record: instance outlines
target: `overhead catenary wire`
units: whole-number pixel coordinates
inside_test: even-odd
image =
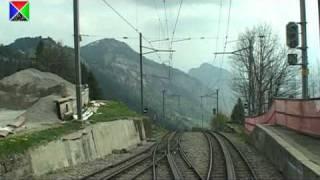
[[[171,38],[170,46],[169,49],[171,50],[173,47],[174,38],[176,31],[179,20],[182,7],[184,0],[180,0],[180,3],[177,16],[174,26]],[[172,65],[173,53],[172,51],[169,56],[169,79],[171,75],[171,70],[170,66]],[[190,40],[189,38],[188,40]]]
[[[156,10],[156,14],[158,18],[160,29],[160,33],[161,31],[164,35],[165,33],[165,32],[163,24],[161,20],[159,9],[159,7],[157,3],[156,4],[156,0],[153,0],[154,7]]]
[[[168,18],[167,11],[166,0],[163,0],[164,12],[165,18],[166,28],[167,34],[166,36],[168,39],[169,35],[169,29]]]
[[[132,28],[135,32],[139,33],[142,31],[140,31],[131,23],[120,13],[106,0],[102,0],[103,3],[107,6],[122,19],[128,26]],[[143,40],[147,42],[152,48],[154,48],[152,44],[149,41],[143,34],[142,36]],[[160,61],[162,61],[160,55],[157,53],[155,53]]]
[[[219,13],[218,18],[218,25],[216,37],[216,51],[218,51],[218,47],[220,32],[220,27],[222,15],[222,0],[220,0],[219,10],[218,13]],[[214,60],[215,61],[217,56],[218,55],[215,55]]]
[[[176,32],[177,27],[179,20],[182,7],[184,0],[180,0],[180,3],[177,16],[174,26],[171,39],[171,43],[170,43],[172,47],[174,37]]]
[[[226,51],[228,41],[230,28],[231,15],[232,1],[233,0],[229,0],[228,16],[227,21],[226,31],[225,36],[225,40],[224,45],[223,52],[221,60],[219,64],[220,70],[219,77],[217,83],[218,84],[221,80],[222,62],[223,64],[224,60],[225,54],[224,54]]]
[[[226,27],[225,40],[223,49],[224,54],[226,52],[226,46],[227,46],[230,28],[231,16],[232,0],[229,0],[229,5],[228,12],[227,23]],[[215,84],[219,84],[221,80],[222,64],[224,60],[225,55],[223,54],[222,55],[221,61],[219,61],[219,75],[217,79],[214,83]],[[223,1],[220,1],[220,8],[222,8],[222,4],[221,2]],[[218,48],[218,44],[216,47],[216,51]],[[217,56],[218,55],[215,55],[215,60]],[[211,81],[210,85],[211,87],[211,83],[212,83]],[[217,41],[218,43],[218,38]],[[217,37],[219,37],[218,35]],[[219,30],[218,31],[219,33]]]

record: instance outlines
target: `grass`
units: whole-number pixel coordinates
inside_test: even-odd
[[[241,140],[247,143],[249,142],[249,137],[245,132],[245,130],[244,125],[231,123],[231,125],[229,122],[228,126],[232,127],[235,131],[235,132]]]
[[[8,157],[14,154],[19,154],[23,153],[30,148],[45,144],[51,141],[57,140],[63,136],[77,131],[83,128],[80,122],[72,121],[56,127],[30,133],[28,133],[21,135],[13,135],[3,139],[0,139],[0,159]],[[122,103],[116,102],[108,102],[107,105],[103,106],[99,108],[97,113],[93,115],[90,119],[91,124],[92,123],[105,122],[124,118],[131,117],[135,117],[139,116],[137,113],[128,109],[127,106]]]
[[[7,157],[12,154],[20,154],[24,152],[28,149],[32,147],[48,143],[48,142],[56,140],[62,136],[62,135],[72,133],[81,128],[81,124],[76,122],[70,122],[58,127],[52,128],[40,131],[29,133],[22,135],[13,136],[0,140],[0,158],[4,158]]]
[[[112,101],[110,102],[108,102],[108,104],[99,108],[96,114],[95,114],[89,119],[91,123],[103,122],[112,121],[118,119],[130,117],[136,117],[140,116],[140,115],[133,111],[129,109],[128,108],[126,105],[120,102],[116,102]]]

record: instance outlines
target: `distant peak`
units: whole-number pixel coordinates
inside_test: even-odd
[[[90,43],[85,46],[101,46],[106,45],[110,46],[111,45],[117,47],[127,47],[129,46],[125,43],[121,41],[117,40],[113,38],[103,38],[105,39],[98,40]]]

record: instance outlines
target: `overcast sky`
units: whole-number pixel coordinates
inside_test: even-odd
[[[176,51],[174,57],[173,66],[180,69],[187,71],[192,67],[196,67],[205,62],[209,62],[217,66],[228,68],[228,61],[227,57],[223,60],[219,57],[214,61],[214,52],[223,50],[227,24],[229,4],[229,0],[222,0],[221,18],[219,27],[219,14],[220,0],[184,0],[175,37],[179,39],[191,37],[193,40],[175,43],[173,47]],[[56,40],[61,41],[66,45],[73,46],[73,27],[72,0],[29,0],[30,4],[30,14],[31,18],[29,22],[9,22],[9,0],[0,0],[0,43],[5,44],[13,42],[16,38],[28,36],[49,36]],[[251,27],[262,23],[266,23],[271,25],[275,33],[279,35],[283,43],[285,43],[285,26],[290,21],[294,21],[298,22],[300,18],[299,9],[299,0],[233,0],[231,11],[229,40],[235,40],[239,33],[243,32],[247,27]],[[138,50],[138,34],[124,22],[100,0],[80,0],[80,28],[81,34],[95,35],[83,38],[82,45],[103,38],[117,38],[128,43],[133,49]],[[106,0],[136,27],[150,40],[162,39],[166,37],[167,31],[166,21],[163,0]],[[319,54],[319,38],[317,0],[307,0],[308,35],[309,57],[311,65],[316,65]],[[177,15],[180,0],[167,0],[166,6],[168,23],[168,31],[171,36]],[[168,60],[168,54],[161,54],[161,61],[154,55],[147,56],[159,62]],[[167,42],[154,43],[155,47],[165,49],[169,46]],[[121,39],[122,36],[132,37],[132,39]],[[206,37],[207,39],[201,41],[198,37]],[[219,31],[219,41],[215,39]],[[226,49],[232,50],[231,44]]]

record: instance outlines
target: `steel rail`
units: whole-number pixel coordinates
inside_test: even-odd
[[[199,172],[191,162],[189,158],[186,154],[181,145],[181,137],[183,136],[179,136],[178,139],[178,145],[179,153],[184,161],[188,166],[196,175],[198,178],[202,180],[203,179]]]
[[[156,144],[153,144],[153,145],[149,147],[143,151],[142,151],[137,154],[131,156],[118,162],[114,164],[112,164],[101,169],[88,175],[83,177],[80,179],[78,180],[84,180],[94,177],[96,175],[100,174],[105,171],[118,166],[123,164],[137,157],[142,155],[143,154],[144,154],[149,151],[154,147],[155,147]]]
[[[206,180],[210,180],[211,175],[212,171],[213,161],[213,149],[212,142],[209,136],[206,132],[202,132],[203,134],[206,138],[208,142],[209,146],[209,154],[210,154],[209,156],[210,160],[209,158],[208,170]]]
[[[157,165],[156,154],[157,156],[157,151],[160,145],[165,139],[166,137],[170,135],[170,133],[167,133],[167,134],[163,136],[160,142],[156,144],[155,148],[153,152],[152,163],[153,161],[152,166],[152,179],[155,180],[157,179],[157,173],[156,169]]]
[[[169,164],[170,168],[175,180],[179,180],[184,179],[182,174],[175,161],[174,160],[174,159],[171,153],[171,147],[170,143],[175,136],[176,134],[176,132],[173,132],[169,137],[167,141],[167,160]]]
[[[147,155],[147,157],[139,159],[138,160],[133,162],[127,166],[126,166],[122,168],[120,168],[114,172],[102,178],[103,180],[107,180],[111,179],[125,171],[133,167],[151,157],[152,157],[152,164],[151,168],[155,162],[155,164],[159,161],[154,161],[154,157],[155,153],[157,150],[159,146],[159,145],[167,135],[168,134],[164,135],[159,143],[157,143],[157,144],[150,155]],[[146,171],[145,169],[142,170]],[[149,169],[148,167],[147,169]],[[139,173],[141,173],[140,171]]]
[[[144,162],[144,161],[152,156],[152,154],[148,155],[146,155],[146,156],[139,159],[133,162],[126,166],[120,168],[112,172],[112,173],[102,177],[103,178],[99,178],[99,179],[108,180],[113,178],[125,171],[135,166],[140,163]]]
[[[233,180],[237,179],[234,166],[231,155],[229,151],[221,138],[214,133],[213,132],[209,132],[212,136],[212,137],[216,139],[221,148],[223,153],[226,166],[226,171],[227,179],[229,179]]]
[[[143,174],[148,170],[153,167],[154,162],[156,165],[157,164],[159,164],[157,163],[165,158],[167,157],[164,155],[162,156],[158,159],[157,160],[143,169],[138,172],[137,174],[132,177],[132,179],[136,179]]]
[[[227,142],[231,144],[231,145],[234,149],[240,156],[240,158],[244,161],[248,168],[253,179],[251,180],[257,180],[257,178],[258,180],[257,175],[252,166],[249,162],[247,158],[244,155],[239,149],[230,139],[223,134],[218,132],[215,132],[219,135],[224,138]]]

